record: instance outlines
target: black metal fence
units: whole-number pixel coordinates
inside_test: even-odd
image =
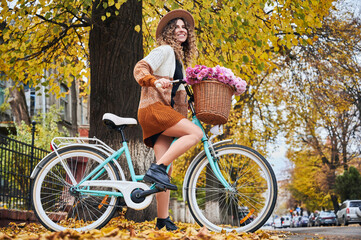
[[[0,207],[4,207],[14,209],[19,209],[26,210],[31,208],[30,193],[30,176],[33,169],[40,160],[48,154],[48,151],[35,147],[34,146],[34,137],[35,123],[33,123],[32,140],[32,144],[29,144],[21,142],[0,134]]]

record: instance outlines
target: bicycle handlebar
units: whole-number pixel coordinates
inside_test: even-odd
[[[195,110],[193,106],[194,98],[193,92],[192,91],[188,85],[186,85],[185,88],[187,94],[189,98],[188,99],[188,103],[193,115],[195,115]],[[175,80],[169,81],[172,83],[179,83],[183,84],[187,82],[183,79],[177,79]],[[154,85],[157,87],[155,88],[161,88],[162,86],[162,84],[158,83]]]
[[[172,83],[178,83],[179,82],[183,84],[187,82],[184,81],[184,79],[178,79],[170,81]],[[157,83],[156,85],[155,83],[156,88],[161,88],[162,86],[162,84],[161,83]]]

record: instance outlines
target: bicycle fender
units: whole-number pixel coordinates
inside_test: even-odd
[[[44,162],[46,162],[47,158],[51,155],[56,153],[53,152],[51,152],[45,156],[35,167],[32,171],[32,172],[30,176],[31,179],[34,179],[37,174],[42,168],[44,166]]]
[[[182,192],[183,197],[183,201],[187,203],[188,199],[186,199],[186,189],[185,187],[189,179],[191,171],[199,160],[203,158],[205,156],[205,152],[203,149],[202,151],[198,153],[196,157],[193,159],[186,172],[183,183]],[[226,144],[233,142],[233,140],[231,139],[226,139],[212,144],[214,148],[215,148],[221,145]]]
[[[53,151],[44,157],[35,167],[32,172],[30,176],[30,179],[34,179],[38,173],[43,167],[45,164],[45,163],[49,157],[53,157],[50,155],[55,154],[57,154]],[[58,151],[71,147],[87,147],[98,150],[104,154],[109,157],[110,155],[110,153],[102,148],[99,148],[95,146],[89,146],[82,144],[71,144],[64,147],[62,147],[56,150],[57,151]],[[117,161],[113,161],[117,168],[120,174],[122,180],[125,180],[125,176],[123,171],[121,167]]]

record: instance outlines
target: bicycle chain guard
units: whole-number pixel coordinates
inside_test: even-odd
[[[89,186],[104,187],[115,188],[123,194],[124,199],[127,206],[136,210],[141,210],[149,206],[152,200],[153,195],[149,195],[145,197],[144,201],[136,200],[136,202],[134,202],[131,196],[131,194],[139,189],[146,191],[150,190],[149,186],[144,183],[139,182],[125,181],[102,180],[92,180],[90,181],[86,181],[79,186],[79,189],[83,187],[91,187]],[[85,190],[79,190],[80,191],[87,192],[86,188]]]

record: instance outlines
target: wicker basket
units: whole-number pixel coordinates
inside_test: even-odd
[[[216,80],[205,80],[192,86],[194,94],[194,99],[196,114],[197,118],[204,123],[216,125],[224,124],[228,121],[228,117],[230,112],[232,97],[234,91],[231,86],[227,85]]]

